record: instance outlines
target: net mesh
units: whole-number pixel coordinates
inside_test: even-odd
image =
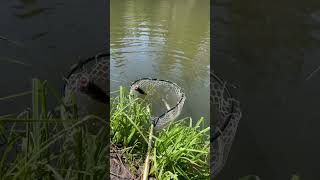
[[[88,77],[96,83],[107,92],[107,85],[106,85],[108,78],[109,74],[108,73],[107,74],[108,70],[109,63],[106,58],[106,55],[98,55],[93,58],[89,59],[85,62],[79,62],[81,63],[75,65],[72,69],[73,70],[72,72],[66,80],[67,82],[65,89],[65,94],[66,94],[72,91],[75,92],[79,92],[77,87],[77,83],[82,76],[84,76]]]
[[[227,160],[236,132],[241,116],[240,103],[231,96],[225,83],[215,75],[211,74],[210,81],[211,95],[210,99],[211,103],[211,111],[214,112],[212,119],[214,127],[211,128],[211,134],[210,161],[212,179],[221,171]],[[94,111],[101,112],[103,116],[109,112],[105,112],[107,108],[98,103],[87,95],[80,92],[78,86],[79,79],[84,76],[88,77],[91,80],[107,93],[109,92],[107,81],[109,80],[109,75],[108,71],[109,61],[106,54],[101,54],[89,59],[85,62],[81,62],[74,67],[66,80],[67,82],[64,89],[65,97],[65,102],[67,105],[72,103],[72,96],[76,95],[79,116],[84,116]],[[170,81],[147,78],[143,78],[132,83],[130,92],[137,95],[134,90],[134,87],[138,86],[147,93],[146,97],[157,110],[153,115],[153,119],[155,126],[155,132],[163,128],[170,122],[176,119],[180,114],[186,98],[182,89],[176,84]]]
[[[221,171],[226,162],[236,133],[237,127],[241,117],[240,103],[232,97],[227,88],[226,83],[221,80],[213,74],[211,74],[210,82],[211,90],[211,108],[212,112],[215,112],[213,119],[214,126],[211,130],[211,145],[210,149],[211,153],[211,158],[210,163],[211,171],[213,178]]]
[[[66,83],[64,89],[64,98],[65,104],[70,106],[74,103],[74,99],[75,99],[77,107],[79,118],[83,117],[89,114],[93,114],[105,118],[105,115],[108,108],[102,103],[94,99],[87,94],[80,91],[79,84],[81,77],[86,77],[92,82],[100,88],[107,94],[109,94],[108,84],[109,78],[108,68],[109,64],[108,55],[106,54],[99,54],[95,56],[77,64],[72,67],[70,72],[66,79]],[[97,126],[97,124],[94,124],[96,122],[92,122],[94,126]]]
[[[130,93],[137,96],[142,96],[151,104],[153,112],[152,117],[153,122],[155,126],[155,131],[158,131],[162,129],[171,122],[177,118],[180,114],[186,98],[184,93],[181,87],[174,83],[166,80],[160,80],[148,78],[143,78],[132,83],[130,90]],[[144,96],[136,92],[135,87],[138,87],[146,93]]]

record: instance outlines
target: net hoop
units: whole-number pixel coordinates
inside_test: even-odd
[[[141,78],[131,83],[130,89],[132,90],[134,86],[138,84],[140,82],[145,81],[160,82],[169,84],[174,86],[179,90],[180,96],[180,97],[176,104],[169,109],[164,112],[153,119],[153,123],[155,127],[156,126],[161,118],[164,118],[167,114],[174,113],[173,111],[178,110],[180,105],[181,106],[177,113],[177,114],[173,116],[177,116],[179,115],[183,105],[186,98],[185,94],[183,90],[180,86],[173,82],[168,80],[159,79],[153,78]]]
[[[67,73],[66,79],[68,79],[78,70],[82,68],[87,64],[95,60],[98,61],[99,58],[103,58],[110,57],[110,53],[99,53],[94,56],[92,56],[83,60],[80,60],[77,64],[73,65],[73,66],[68,74]],[[65,91],[68,84],[69,83],[64,83],[63,90],[62,88],[63,95],[65,95]]]

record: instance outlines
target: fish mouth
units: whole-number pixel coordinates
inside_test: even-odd
[[[133,88],[134,90],[138,90],[139,88],[139,86],[138,85],[134,85]]]
[[[86,90],[88,86],[90,81],[88,77],[87,76],[84,76],[80,77],[80,78],[78,82],[78,86],[80,90],[81,91],[85,91]]]

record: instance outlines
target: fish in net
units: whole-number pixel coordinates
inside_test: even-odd
[[[177,118],[180,114],[186,98],[182,88],[177,85],[177,84],[167,80],[161,80],[149,78],[142,78],[132,83],[130,90],[130,94],[132,94],[136,97],[142,98],[146,100],[151,106],[152,112],[151,117],[155,132],[162,129],[171,122]]]
[[[105,119],[108,112],[108,108],[109,104],[108,102],[109,96],[109,72],[109,54],[102,53],[87,59],[78,63],[72,67],[70,72],[66,78],[66,83],[64,87],[64,103],[69,107],[76,107],[77,114],[79,118],[83,118],[87,115],[95,115]],[[100,128],[106,125],[98,121],[90,121],[89,130],[94,133]]]

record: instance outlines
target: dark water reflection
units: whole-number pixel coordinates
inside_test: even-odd
[[[31,78],[35,77],[48,81],[60,90],[63,83],[62,77],[67,74],[72,64],[76,63],[82,58],[86,58],[107,49],[107,32],[106,3],[80,0],[61,1],[57,0],[53,1],[49,0],[42,1],[36,0],[13,0],[11,1],[0,1],[0,8],[0,44],[0,97],[31,89]],[[30,106],[31,101],[31,97],[24,97],[8,101],[0,101],[0,115],[19,112]],[[9,63],[3,59],[18,60],[28,66],[15,63]]]
[[[263,179],[288,179],[294,173],[300,174],[302,179],[320,179],[318,160],[320,156],[319,129],[318,131],[320,115],[319,111],[320,103],[319,89],[320,73],[314,73],[312,77],[307,78],[320,64],[320,20],[320,1],[281,1],[277,2],[248,0],[242,1],[231,1],[218,0],[214,5],[216,29],[215,55],[214,70],[224,78],[238,86],[234,91],[241,101],[243,110],[243,118],[240,123],[237,135],[227,164],[225,168],[217,179],[234,179],[247,174],[257,174]]]
[[[158,0],[154,1],[144,0],[111,0],[110,4],[111,10],[110,34],[111,58],[111,91],[117,90],[120,85],[129,87],[130,83],[140,78],[148,77],[171,80],[184,88],[187,98],[184,108],[184,115],[198,119],[203,115],[208,121],[209,117],[209,60],[210,56],[209,52],[210,42],[210,11],[209,0],[203,0],[199,1],[195,0]]]

